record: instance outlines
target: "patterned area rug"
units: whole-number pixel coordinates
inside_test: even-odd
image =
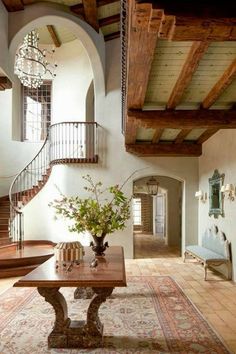
[[[157,353],[189,353],[220,354],[229,353],[215,333],[191,303],[176,283],[171,277],[165,276],[161,277],[130,277],[127,288],[116,288],[111,296],[100,308],[100,317],[104,325],[104,347],[96,349],[47,349],[47,337],[51,330],[54,320],[54,312],[52,308],[38,293],[36,289],[30,288],[12,288],[0,296],[0,354],[8,354],[85,353],[107,354],[124,353],[148,354]],[[74,318],[85,319],[88,300],[73,300],[73,289],[63,288],[61,290],[68,300],[69,306],[69,317]]]

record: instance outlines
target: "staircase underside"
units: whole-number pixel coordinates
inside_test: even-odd
[[[47,260],[55,254],[53,248],[55,245],[55,243],[48,241],[42,241],[39,240],[35,241],[24,241],[25,247],[21,250],[17,250],[16,244],[13,243],[10,245],[0,247],[0,278],[5,278],[10,277],[21,276],[25,275]]]
[[[98,163],[98,155],[96,155],[92,157],[70,158],[64,158],[54,159],[50,164],[51,166],[59,164],[66,164],[83,163]]]

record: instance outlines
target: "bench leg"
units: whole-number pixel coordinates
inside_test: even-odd
[[[208,266],[205,262],[204,264],[204,280],[207,280],[207,270]]]
[[[227,271],[228,271],[227,275],[227,279],[230,280],[232,279],[232,275],[231,264],[230,262],[227,262]]]
[[[183,263],[184,262],[186,261],[186,257],[187,253],[185,250],[184,255]]]

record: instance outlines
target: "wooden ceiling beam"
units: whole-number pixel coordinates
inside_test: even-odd
[[[120,36],[120,31],[116,31],[118,32],[114,32],[104,36],[104,40],[107,41],[121,37]]]
[[[183,157],[192,156],[197,157],[201,155],[202,153],[202,146],[197,144],[192,143],[170,144],[166,143],[152,144],[145,143],[143,144],[126,144],[126,151],[141,157],[164,156],[172,156],[176,157],[179,156]]]
[[[47,25],[47,28],[50,35],[53,41],[53,42],[56,47],[60,47],[61,45],[61,41],[59,39],[57,33],[56,35],[55,29],[53,25]]]
[[[132,124],[128,124],[126,127],[126,129],[125,140],[126,144],[135,144],[136,140],[137,132],[137,126],[136,122],[132,122]]]
[[[70,10],[77,15],[81,16],[82,17],[86,16],[84,14],[84,9],[83,4],[76,4],[78,5],[74,5],[70,7]]]
[[[99,27],[101,27],[116,23],[120,21],[120,14],[116,14],[114,15],[100,19],[99,20]]]
[[[206,51],[209,46],[209,42],[194,42],[191,47],[189,53],[181,71],[181,72],[173,89],[169,99],[167,103],[167,108],[170,109],[174,109],[179,103],[181,99],[185,89],[189,84],[191,80],[193,75],[197,68],[202,57]]]
[[[17,11],[24,10],[24,5],[21,0],[2,0],[2,1],[6,8],[8,12],[12,12]]]
[[[192,1],[180,0],[176,1],[170,0],[146,0],[146,2],[152,3],[152,4],[164,9],[166,14],[171,15],[190,17],[200,17],[205,19],[212,18],[216,18],[225,17],[227,18],[236,17],[236,5],[235,1],[229,0],[225,0],[224,3],[210,0],[198,1]]]
[[[174,142],[174,144],[179,144],[183,142],[186,137],[191,131],[191,129],[182,129],[177,136]]]
[[[169,23],[170,17],[174,18],[174,27],[171,34],[165,31],[160,31],[159,38],[186,41],[219,41],[236,40],[236,3],[230,0],[226,0],[223,7],[221,2],[213,2],[209,0],[197,2],[183,0],[179,0],[178,2],[172,0],[150,1],[152,4],[160,9],[164,9],[165,18],[164,19],[164,28],[166,25],[166,18]]]
[[[204,132],[201,135],[198,139],[196,143],[198,144],[202,144],[203,143],[207,140],[219,130],[220,129],[216,129],[212,128],[214,129],[208,129]]]
[[[10,80],[5,76],[0,76],[0,90],[10,89],[12,88],[12,84]]]
[[[152,4],[148,3],[138,3],[134,0],[130,0],[128,3],[128,24],[127,47],[127,59],[126,63],[127,69],[126,85],[127,89],[126,106],[127,108],[142,108],[145,98],[148,81],[156,46],[156,42],[158,37],[158,32],[163,14],[163,10],[157,10],[152,8]]]
[[[97,0],[98,7],[107,5],[117,2],[121,2],[118,0]]]
[[[175,28],[172,36],[172,40],[177,41],[231,41],[236,40],[236,18],[202,18],[192,17],[194,18],[179,16],[175,16]]]
[[[155,131],[152,139],[152,143],[154,144],[158,143],[164,130],[165,129],[157,129],[159,128],[155,129]]]
[[[203,101],[202,103],[202,107],[205,108],[209,108],[217,99],[223,92],[231,83],[235,77],[236,73],[236,59],[234,59],[234,60],[231,64],[225,71],[221,77],[211,90]]]
[[[97,12],[97,4],[96,0],[82,0],[83,5],[84,9],[85,20],[98,32],[99,30],[99,26]]]
[[[70,7],[71,11],[76,13],[79,14],[84,14],[84,11],[83,4],[76,4],[78,5],[74,5]],[[115,2],[117,2],[120,0],[97,0],[97,7],[103,6],[111,4]],[[24,1],[26,0],[22,0]]]
[[[150,128],[155,129],[162,128],[185,129],[194,129],[198,128],[205,129],[236,129],[236,116],[235,111],[231,110],[177,110],[149,111],[133,110],[129,110],[127,117],[127,124],[136,124],[137,127]]]

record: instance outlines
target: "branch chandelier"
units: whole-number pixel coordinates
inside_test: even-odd
[[[54,49],[51,51],[47,51],[46,49],[40,50],[38,47],[39,36],[36,30],[33,30],[24,37],[23,44],[21,44],[16,53],[14,71],[20,80],[23,85],[30,88],[37,88],[41,86],[45,78],[46,74],[50,75],[52,79],[57,75],[54,72],[58,64],[50,64],[46,59],[47,54],[52,56],[55,51]]]

